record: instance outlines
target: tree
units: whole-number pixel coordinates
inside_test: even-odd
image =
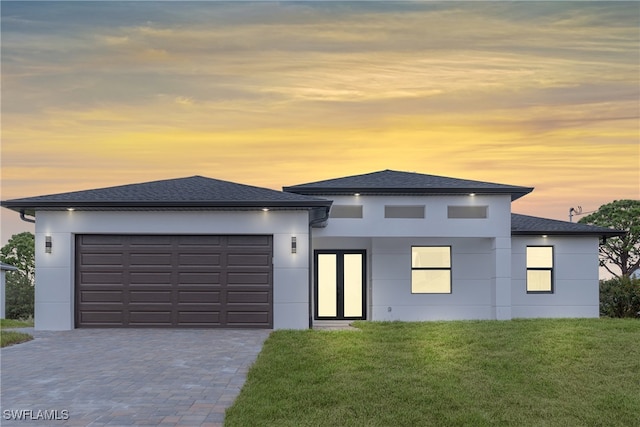
[[[597,211],[583,218],[578,222],[587,224],[623,230],[627,232],[625,236],[609,238],[600,248],[600,265],[604,267],[612,274],[617,277],[629,277],[632,273],[640,268],[640,200],[618,200],[601,206]],[[611,263],[620,269],[620,274],[610,268]]]
[[[18,271],[9,272],[6,277],[6,314],[7,318],[24,318],[33,317],[34,307],[35,258],[35,236],[29,232],[24,232],[19,234],[13,235],[6,245],[0,249],[0,260],[5,263],[18,267]]]

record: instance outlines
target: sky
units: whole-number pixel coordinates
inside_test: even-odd
[[[271,188],[389,169],[533,187],[535,191],[512,204],[517,213],[567,220],[569,208],[581,206],[586,213],[616,199],[640,199],[640,2],[230,2],[1,2],[1,200],[197,175]],[[3,207],[0,214],[2,245],[12,234],[34,228]]]

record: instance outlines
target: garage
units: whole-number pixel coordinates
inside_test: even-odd
[[[114,235],[84,234],[75,236],[75,327],[172,327],[215,328],[222,327],[273,328],[273,239],[271,235]]]

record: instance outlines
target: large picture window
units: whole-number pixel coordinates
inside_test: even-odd
[[[553,293],[553,246],[528,246],[526,249],[527,279],[526,288],[528,293]]]
[[[412,289],[412,293],[451,293],[451,246],[412,246],[412,278],[411,283]]]

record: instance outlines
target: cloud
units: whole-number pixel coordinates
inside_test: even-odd
[[[580,194],[594,203],[613,196],[637,196],[639,45],[637,6],[632,3],[377,2],[283,3],[64,2],[36,3],[7,2],[2,8],[2,179],[3,198],[198,174],[273,187],[388,168],[539,187],[531,197],[530,214],[544,214],[550,205]]]

